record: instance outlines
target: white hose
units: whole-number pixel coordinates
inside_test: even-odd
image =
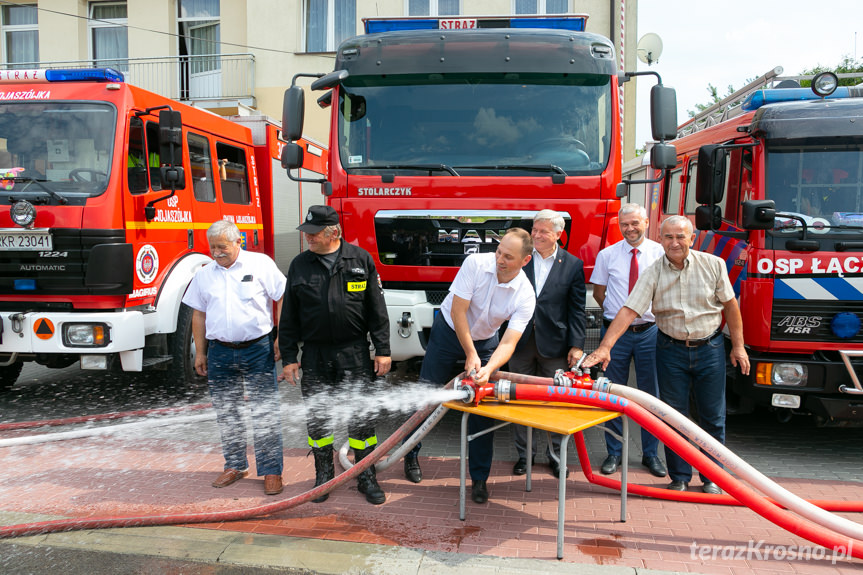
[[[728,469],[788,509],[810,520],[834,531],[859,540],[863,539],[863,526],[827,511],[795,495],[773,481],[754,468],[686,417],[657,398],[643,391],[623,385],[597,381],[594,385],[594,390],[608,393],[626,398],[640,405],[679,431],[699,447],[719,461]]]
[[[18,437],[0,440],[0,448],[23,445],[27,445],[102,435],[107,435],[129,430],[177,424],[186,424],[215,419],[215,413],[202,414],[183,416],[153,418],[145,421],[97,427],[79,430]]]
[[[387,458],[379,460],[375,467],[376,472],[381,472],[385,470],[400,459],[416,445],[440,420],[449,409],[442,404],[437,407],[403,444],[390,455]],[[353,467],[353,463],[349,461],[347,454],[349,447],[348,442],[345,442],[339,450],[339,461],[342,467],[346,471]]]

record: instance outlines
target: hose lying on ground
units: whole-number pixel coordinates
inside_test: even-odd
[[[0,527],[0,538],[6,538],[77,530],[186,524],[236,521],[279,512],[293,508],[328,493],[347,482],[355,478],[382,457],[432,413],[433,406],[428,406],[415,413],[374,451],[349,470],[322,485],[288,499],[254,507],[235,510],[185,514],[148,515],[124,517],[106,517],[74,518]]]

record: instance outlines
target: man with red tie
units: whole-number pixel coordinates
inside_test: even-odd
[[[591,278],[594,298],[603,309],[603,325],[600,336],[605,336],[606,330],[623,305],[638,279],[639,270],[645,270],[655,261],[663,256],[664,252],[660,244],[645,237],[648,226],[648,221],[645,209],[638,204],[628,203],[619,210],[618,224],[625,239],[600,251]],[[647,312],[633,321],[611,350],[611,360],[604,373],[612,382],[624,385],[628,382],[631,360],[635,360],[637,388],[658,398],[658,390],[655,358],[657,331],[654,317],[649,308]],[[642,428],[642,463],[654,476],[665,477],[667,472],[657,453],[658,440],[646,430]],[[621,463],[622,444],[620,440],[606,432],[607,456],[601,467],[601,473],[608,475],[617,471]],[[618,417],[606,425],[619,435],[622,433],[622,425]]]

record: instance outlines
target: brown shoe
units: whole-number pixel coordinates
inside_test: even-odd
[[[240,471],[235,469],[226,469],[211,485],[216,488],[222,488],[228,486],[245,477],[248,475],[248,469]]]
[[[275,495],[281,493],[283,490],[282,475],[265,475],[264,480],[264,490],[266,495]]]

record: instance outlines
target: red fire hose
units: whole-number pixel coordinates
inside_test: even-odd
[[[695,492],[684,492],[672,491],[667,489],[628,483],[627,491],[636,495],[674,501],[725,505],[732,506],[744,506],[741,502],[726,494],[719,495]],[[583,436],[579,433],[574,438],[579,456],[579,460],[583,473],[590,483],[616,490],[621,490],[621,481],[593,473]],[[829,500],[806,500],[810,503],[830,512],[863,512],[863,501]],[[535,376],[499,371],[494,376],[507,379],[517,384],[541,386],[555,386],[552,378]],[[587,383],[582,386],[576,385],[582,389],[591,389],[593,383]],[[778,502],[768,498],[772,503],[781,506]]]
[[[212,407],[210,403],[170,408],[163,408],[107,413],[48,420],[31,421],[0,424],[0,432],[32,429],[40,427],[60,426],[120,419],[130,417],[141,417],[155,415],[164,415],[204,409]]]
[[[779,507],[732,476],[658,418],[639,405],[622,398],[604,393],[583,389],[517,384],[511,387],[511,399],[573,403],[598,407],[621,412],[649,431],[688,462],[707,475],[721,487],[739,501],[763,517],[786,530],[829,549],[843,549],[856,558],[863,559],[863,541],[839,535],[823,527],[802,519]],[[579,456],[583,461],[587,456],[579,447]]]

